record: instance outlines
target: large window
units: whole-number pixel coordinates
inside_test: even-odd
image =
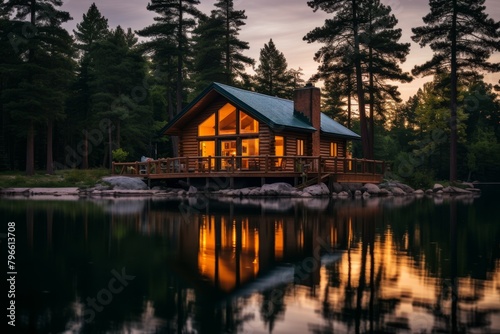
[[[219,135],[236,134],[237,115],[237,111],[235,107],[228,103],[220,109],[218,114],[219,118],[218,123]]]
[[[216,132],[215,121],[215,114],[213,114],[198,126],[198,135],[201,136],[215,136]]]
[[[229,103],[227,103],[215,113],[210,116],[198,126],[198,136],[202,137],[207,136],[247,134],[258,134],[259,130],[259,122],[244,112],[237,109]]]
[[[258,133],[258,121],[244,113],[240,111],[240,133]]]

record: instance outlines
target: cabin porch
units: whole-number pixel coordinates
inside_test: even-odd
[[[197,178],[214,178],[218,177],[239,178],[261,178],[261,183],[264,183],[266,178],[289,178],[294,180],[294,185],[300,187],[328,180],[328,182],[340,182],[380,183],[386,168],[384,161],[338,157],[308,156],[281,156],[259,155],[257,156],[208,156],[165,158],[154,160],[150,159],[144,162],[133,162],[113,163],[112,170],[113,175],[119,175],[144,178],[150,180],[184,179]]]

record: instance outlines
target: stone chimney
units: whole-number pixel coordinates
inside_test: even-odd
[[[307,83],[305,87],[296,89],[294,93],[294,113],[298,114],[307,119],[316,130],[312,135],[312,151],[309,153],[314,156],[320,156],[320,148],[321,104],[321,96],[320,89],[316,87],[311,83]]]

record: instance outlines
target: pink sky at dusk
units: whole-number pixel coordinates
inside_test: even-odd
[[[301,39],[312,29],[323,25],[325,19],[332,16],[321,11],[313,12],[305,0],[255,0],[249,1],[235,0],[234,5],[237,10],[244,9],[248,18],[240,33],[240,39],[250,43],[250,49],[244,54],[255,59],[258,65],[260,50],[272,38],[278,50],[284,53],[288,63],[289,68],[302,68],[305,80],[315,73],[319,64],[313,60],[314,54],[322,45],[318,43],[309,44]],[[71,34],[77,23],[81,22],[82,16],[94,1],[102,14],[108,19],[110,27],[114,28],[119,25],[125,28],[140,29],[151,24],[156,13],[149,12],[146,8],[148,1],[126,0],[117,1],[103,0],[66,0],[61,9],[69,11],[74,20],[65,25]],[[405,71],[411,71],[414,65],[423,63],[432,57],[432,51],[427,48],[422,49],[419,45],[411,41],[411,28],[423,25],[422,17],[429,13],[428,0],[381,0],[385,4],[391,6],[393,12],[399,21],[399,26],[403,31],[401,42],[411,42],[411,51],[406,61],[402,66]],[[404,100],[413,95],[423,83],[430,81],[430,77],[416,78],[412,83],[399,85]],[[486,11],[490,17],[496,20],[500,20],[500,0],[486,0]],[[202,0],[198,8],[208,15],[213,8],[214,0]],[[485,75],[486,82],[497,83],[500,78],[500,73],[489,73]],[[493,61],[500,62],[500,53],[493,56]]]

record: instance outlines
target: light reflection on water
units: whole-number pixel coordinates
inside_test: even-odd
[[[189,198],[182,201],[132,199],[64,202],[56,201],[1,200],[0,213],[4,221],[16,221],[18,265],[17,319],[19,328],[36,332],[136,332],[219,333],[223,332],[272,333],[460,332],[481,333],[500,332],[500,227],[494,215],[494,195],[473,199],[392,198],[363,200],[287,199],[274,200],[238,199],[209,200],[202,198]],[[118,293],[110,287],[114,269],[134,277]]]

